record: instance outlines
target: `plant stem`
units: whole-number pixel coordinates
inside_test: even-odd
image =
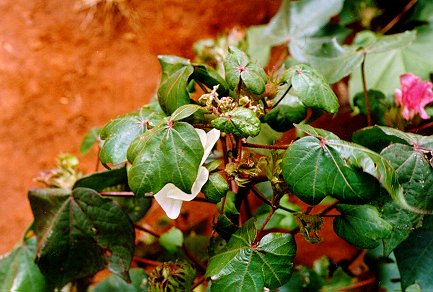
[[[393,18],[381,31],[384,35],[385,34],[396,24],[409,9],[413,7],[413,5],[419,0],[411,0],[403,9],[400,13]]]
[[[134,256],[133,259],[134,261],[143,263],[148,265],[157,266],[164,264],[162,263],[157,261],[149,260],[147,259]]]
[[[160,237],[160,234],[156,233],[156,232],[145,227],[139,226],[141,225],[134,224],[134,228],[138,229],[138,230],[146,232],[158,238]]]
[[[133,192],[100,192],[98,193],[102,196],[106,196],[123,197],[133,197],[135,196]],[[151,199],[154,197],[144,197],[147,198]]]
[[[192,285],[191,290],[192,291],[197,287],[204,282],[205,278],[205,277],[204,273],[199,279],[198,277],[198,280]]]
[[[244,147],[256,148],[269,149],[282,149],[284,150],[288,148],[288,146],[286,145],[265,145],[249,143],[245,142],[246,143],[242,143]]]
[[[365,74],[365,67],[366,53],[364,53],[364,58],[362,63],[361,64],[361,72],[362,78],[363,88],[365,99],[367,111],[367,116],[368,126],[372,126],[371,114],[370,105],[367,88]]]
[[[257,233],[255,238],[254,240],[254,244],[255,244],[259,241],[260,237],[260,235],[266,225],[275,211],[275,209],[273,206],[269,213],[262,225]]]
[[[199,86],[203,91],[205,94],[208,94],[209,92],[207,88],[200,82],[198,80],[194,79],[194,80]]]
[[[250,183],[248,186],[253,193],[262,201],[267,204],[271,206],[273,205],[272,201],[264,196],[264,195],[260,193],[256,187],[254,185]]]
[[[288,88],[278,101],[272,106],[270,110],[271,110],[277,106],[284,98],[288,93],[292,87],[292,86],[291,84]]]
[[[98,146],[97,157],[95,171],[97,172],[99,168],[100,156],[101,149],[100,145],[99,141],[100,143],[100,139],[97,140]]]

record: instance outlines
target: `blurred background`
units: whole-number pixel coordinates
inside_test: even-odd
[[[157,88],[160,71],[157,55],[174,55],[190,58],[194,57],[192,46],[194,42],[204,38],[214,37],[228,29],[267,23],[281,5],[281,0],[252,0],[248,1],[228,0],[157,0],[151,1],[129,0],[1,0],[0,6],[0,255],[12,249],[33,219],[27,196],[28,188],[39,186],[33,179],[40,171],[56,167],[56,158],[63,153],[73,153],[80,161],[80,169],[85,173],[94,171],[97,157],[97,148],[84,156],[79,155],[80,144],[85,134],[93,127],[100,127],[116,116],[134,111],[149,101]]]

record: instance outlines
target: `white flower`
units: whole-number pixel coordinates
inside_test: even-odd
[[[206,168],[202,166],[209,155],[213,147],[219,138],[220,136],[220,131],[216,129],[213,129],[207,133],[203,130],[199,129],[195,129],[199,136],[204,149],[204,154],[199,167],[196,179],[192,186],[191,194],[187,194],[171,183],[166,184],[159,192],[154,195],[154,197],[159,204],[166,213],[169,218],[175,219],[179,216],[183,200],[184,201],[191,201],[197,196],[203,186],[207,181],[209,177],[209,172]]]

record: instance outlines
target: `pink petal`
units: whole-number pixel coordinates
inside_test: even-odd
[[[395,89],[395,93],[396,101],[398,105],[403,105],[402,95],[402,91],[399,89]]]
[[[405,73],[407,74],[402,74],[400,77],[400,81],[403,93],[406,89],[408,89],[414,86],[421,81],[421,78],[417,76],[412,73]]]

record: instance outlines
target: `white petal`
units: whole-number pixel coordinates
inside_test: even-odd
[[[182,200],[175,199],[168,197],[168,194],[172,192],[176,192],[176,189],[181,192],[174,184],[170,183],[167,183],[156,195],[155,193],[154,197],[158,203],[162,208],[170,219],[175,219],[179,216],[182,204]]]
[[[206,136],[206,132],[204,130],[195,128],[195,130],[199,136],[201,143],[203,147],[204,149],[205,147],[207,138]]]
[[[192,187],[191,194],[187,194],[179,189],[174,190],[170,190],[167,195],[169,198],[181,200],[186,201],[190,201],[194,199],[198,194],[203,186],[207,181],[209,177],[209,171],[204,167],[200,167],[198,172],[197,177]]]
[[[204,154],[200,165],[204,165],[203,164],[209,155],[212,150],[213,147],[220,137],[220,131],[214,128],[206,134],[206,142],[203,147],[204,149]]]

